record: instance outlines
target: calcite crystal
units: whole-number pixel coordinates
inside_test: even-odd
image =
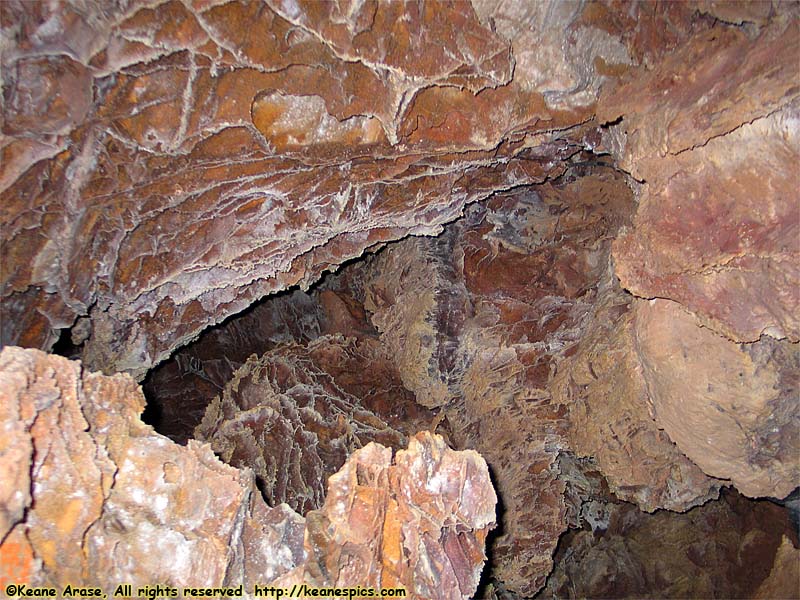
[[[3,447],[2,496],[2,535],[0,569],[3,582],[56,587],[97,585],[111,593],[120,582],[140,586],[157,584],[174,588],[243,585],[251,594],[254,584],[304,582],[311,586],[404,586],[412,598],[464,599],[474,594],[484,559],[483,548],[487,533],[494,525],[496,499],[485,462],[477,453],[451,451],[439,436],[421,432],[392,459],[392,450],[372,443],[355,452],[338,474],[331,478],[324,506],[303,518],[284,504],[268,508],[255,487],[252,472],[223,465],[205,445],[192,440],[185,448],[156,433],[137,418],[145,403],[138,387],[127,374],[110,377],[82,370],[80,363],[31,350],[9,347],[0,352],[0,406],[4,407],[2,427],[17,444]]]
[[[80,363],[34,351],[6,347],[0,354],[1,406],[9,406],[14,413],[3,418],[3,428],[22,430],[31,451],[18,462],[19,469],[30,474],[31,481],[4,474],[2,489],[13,491],[12,499],[23,500],[24,514],[14,502],[3,504],[11,531],[2,543],[3,562],[14,555],[23,563],[18,573],[6,573],[5,581],[62,587],[66,584],[111,586],[121,582],[203,585],[224,581],[229,561],[241,560],[242,548],[230,543],[236,532],[246,527],[281,528],[281,509],[263,522],[255,522],[249,512],[261,501],[253,487],[252,476],[219,463],[208,447],[195,443],[180,448],[137,419],[145,401],[135,383],[126,375],[107,377],[82,370]],[[299,539],[295,539],[289,567],[302,560],[302,521]],[[253,556],[253,560],[268,561],[269,555]]]
[[[407,433],[426,428],[434,414],[415,402],[413,395],[403,387],[394,362],[377,341],[377,332],[367,319],[362,303],[349,295],[319,287],[309,294],[298,290],[271,298],[252,307],[247,311],[204,333],[199,339],[178,351],[171,360],[161,365],[148,376],[143,386],[148,403],[145,419],[161,433],[184,444],[191,437],[214,396],[220,395],[237,370],[253,355],[260,356],[286,343],[305,345],[323,335],[350,337],[347,342],[336,342],[330,345],[331,352],[313,351],[318,364],[354,397],[364,402],[367,408],[399,430]]]
[[[208,403],[221,392],[236,370],[244,364],[251,355],[260,355],[283,342],[305,343],[322,335],[325,314],[313,297],[299,290],[294,290],[253,306],[247,311],[227,321],[225,325],[208,330],[194,342],[180,349],[170,360],[152,371],[142,385],[148,400],[148,411],[146,417],[160,432],[183,444],[191,437],[194,428],[200,423]]]
[[[424,432],[410,440],[408,450],[398,452],[392,464],[390,449],[372,443],[354,453],[344,468],[331,478],[324,508],[307,516],[306,550],[309,556],[303,575],[322,585],[348,586],[358,581],[360,585],[407,588],[413,597],[458,600],[472,597],[477,588],[484,558],[483,548],[487,533],[494,527],[496,497],[491,487],[486,462],[474,451],[456,452],[448,448],[441,437]]]

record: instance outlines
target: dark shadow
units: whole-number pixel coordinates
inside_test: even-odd
[[[75,345],[72,341],[71,328],[63,328],[59,330],[59,337],[53,346],[51,352],[58,355],[65,357],[72,360],[76,360],[80,358],[84,344]]]
[[[497,479],[493,471],[492,466],[487,464],[491,482],[497,496],[496,515],[496,520],[497,526],[488,534],[485,546],[486,560],[477,589],[473,598],[477,600],[488,598],[488,587],[490,584],[498,586],[492,571],[492,567],[495,563],[494,556],[494,544],[497,538],[503,535],[505,530],[504,526],[506,510],[505,504],[497,484]]]

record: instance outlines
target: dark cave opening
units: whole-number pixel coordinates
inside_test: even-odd
[[[59,335],[51,350],[52,353],[71,359],[79,359],[84,346],[83,342],[76,344],[73,338],[73,328],[63,328],[59,330]]]
[[[636,491],[621,501],[611,490],[597,464],[573,461],[566,471],[559,458],[562,446],[569,446],[568,408],[556,399],[559,370],[567,359],[578,360],[582,341],[625,319],[631,302],[608,269],[611,242],[635,207],[626,178],[605,157],[577,156],[562,177],[552,183],[496,194],[469,208],[437,238],[408,238],[348,263],[307,290],[284,291],[255,304],[208,330],[149,373],[143,385],[148,404],[144,419],[169,438],[183,444],[193,437],[210,442],[220,458],[234,466],[252,466],[258,487],[270,506],[282,502],[303,513],[320,506],[325,496],[325,479],[341,466],[349,453],[369,441],[379,441],[399,450],[413,432],[430,428],[443,435],[454,449],[478,449],[487,460],[498,493],[497,527],[490,535],[477,598],[628,597],[685,594],[695,598],[722,588],[729,597],[747,597],[765,577],[783,535],[798,543],[787,510],[725,490],[683,505],[683,512],[658,511],[652,515],[632,503]],[[655,577],[647,570],[669,544],[656,548],[665,531],[678,532],[670,539],[677,546],[685,541],[687,550],[675,553],[664,572],[719,572],[692,582]],[[606,515],[607,529],[592,529],[582,512],[588,506]],[[531,543],[537,528],[550,532],[556,543]],[[722,541],[709,549],[701,549],[703,539],[717,534]],[[736,557],[736,574],[726,573],[725,561]],[[768,559],[751,561],[741,557],[766,552]],[[590,376],[599,379],[590,359]]]

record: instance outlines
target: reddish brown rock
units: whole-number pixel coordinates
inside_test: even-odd
[[[281,343],[295,341],[303,344],[320,335],[324,313],[312,297],[300,290],[275,297],[253,306],[247,311],[204,333],[194,342],[176,352],[170,361],[164,363],[150,373],[142,386],[149,403],[144,417],[161,433],[182,444],[192,437],[194,429],[201,421],[207,406],[215,396],[220,394],[235,372],[252,354],[261,355]]]
[[[324,336],[305,345],[285,344],[259,357],[253,356],[235,373],[220,395],[211,402],[195,432],[196,439],[209,442],[216,453],[229,465],[253,468],[260,489],[271,505],[286,503],[302,514],[322,506],[327,478],[340,469],[353,451],[373,441],[395,448],[404,447],[406,436],[391,427],[370,409],[376,402],[399,413],[403,403],[413,403],[413,399],[398,392],[402,387],[392,381],[390,363],[375,342]],[[359,371],[369,372],[369,379],[358,377]],[[405,420],[404,427],[413,428],[413,421]]]
[[[800,157],[797,135],[798,127],[796,64],[800,51],[797,20],[778,20],[752,41],[736,29],[724,28],[697,35],[650,72],[641,74],[604,97],[600,104],[599,117],[611,121],[624,114],[620,129],[628,132],[621,163],[645,183],[634,227],[615,244],[616,269],[623,286],[640,296],[674,299],[702,318],[706,325],[738,342],[755,342],[762,333],[799,340],[800,278],[796,267],[800,253],[800,213],[798,208],[796,163]]]
[[[613,282],[605,280],[603,293],[594,309],[590,323],[574,354],[560,363],[552,384],[554,396],[569,409],[569,443],[579,456],[592,456],[618,499],[634,502],[643,510],[651,512],[659,508],[682,511],[716,497],[722,482],[709,477],[683,453],[653,419],[650,392],[640,361],[629,297],[614,286]]]
[[[611,508],[608,528],[600,533],[584,530],[569,534],[564,540],[556,559],[557,565],[539,598],[625,598],[658,597],[704,598],[719,596],[730,598],[762,597],[757,590],[774,590],[773,598],[790,598],[797,595],[797,578],[792,584],[776,573],[783,568],[793,569],[785,560],[796,552],[797,535],[779,507],[769,502],[754,502],[734,493],[724,493],[722,498],[683,514],[660,511],[651,515],[637,511],[629,505],[616,505]]]
[[[309,386],[360,403],[397,431],[440,427],[454,443],[486,452],[506,507],[502,532],[493,543],[496,578],[527,595],[543,585],[557,538],[566,526],[580,524],[564,464],[574,452],[607,474],[610,489],[645,508],[686,508],[714,494],[722,477],[752,494],[785,492],[796,477],[796,438],[800,233],[797,226],[798,12],[794,3],[464,2],[450,4],[205,1],[108,4],[0,2],[3,92],[0,119],[0,342],[78,354],[90,368],[139,377],[207,330],[275,291],[312,285],[328,270],[403,237],[435,234],[463,214],[466,218],[436,241],[407,240],[379,256],[343,287],[324,287],[312,303],[285,299],[235,326],[206,335],[149,383],[164,390],[163,414],[181,439],[252,351],[307,357],[307,342],[322,333],[353,335],[358,340],[313,347]],[[76,436],[52,442],[53,454],[37,452],[36,443],[58,419],[9,406],[5,417],[16,422],[0,452],[12,462],[0,474],[22,487],[2,494],[3,563],[23,573],[49,573],[62,553],[67,576],[96,555],[104,572],[126,573],[125,545],[146,550],[150,533],[163,537],[172,559],[192,548],[199,570],[322,581],[324,558],[299,566],[301,523],[288,509],[261,505],[246,476],[222,467],[194,443],[175,455],[179,472],[221,488],[219,502],[197,517],[205,496],[173,498],[175,471],[165,481],[115,432],[105,446],[92,441],[108,422],[65,403],[62,420],[75,424]],[[473,588],[477,558],[472,539],[442,533],[418,560],[450,565],[441,576],[424,575],[420,596],[435,588],[461,597]],[[614,248],[614,268],[623,288],[642,298],[664,298],[678,313],[649,314],[645,303],[628,313],[607,278],[610,240],[626,225]],[[36,398],[58,399],[62,384],[79,397],[94,384],[71,367],[57,367],[50,387],[38,376]],[[165,465],[173,446],[132,419],[127,424],[148,460]],[[161,497],[216,529],[212,536],[160,518]],[[65,444],[64,480],[49,487],[27,482],[31,460],[50,476]],[[628,222],[631,202],[607,152],[639,181],[637,215]],[[357,571],[377,554],[373,542],[344,552]],[[89,530],[77,550],[56,531],[62,522]],[[310,533],[307,551],[330,546],[327,525]],[[285,564],[267,557],[263,540],[289,547]],[[223,560],[216,554],[228,532],[242,543]],[[53,503],[84,487],[89,500],[65,506]],[[375,452],[362,470],[380,473],[386,452]],[[350,423],[323,419],[337,442]],[[378,353],[365,306],[389,350]],[[665,589],[652,577],[634,590]],[[141,564],[164,570],[157,552]],[[544,183],[518,197],[505,192]],[[403,387],[436,413],[419,409]],[[104,522],[106,504],[118,519]]]
[[[631,210],[630,190],[611,170],[577,178],[587,170],[578,164],[562,184],[498,197],[470,209],[465,217],[435,240],[409,240],[388,248],[366,265],[354,267],[361,276],[343,274],[341,278],[364,290],[365,305],[398,366],[405,386],[414,391],[420,403],[442,411],[457,445],[479,449],[492,469],[504,504],[501,534],[492,541],[493,577],[515,592],[531,595],[543,585],[559,535],[567,526],[564,482],[560,480],[557,458],[561,449],[568,447],[567,407],[554,401],[548,383],[559,359],[578,342],[610,253],[610,237]]]
[[[412,598],[466,599],[472,597],[477,588],[484,556],[483,549],[487,533],[494,527],[496,498],[490,484],[487,465],[477,453],[470,451],[456,452],[448,448],[440,437],[423,432],[411,439],[407,450],[397,452],[393,462],[390,450],[373,443],[357,451],[342,470],[331,478],[324,508],[307,516],[306,550],[309,557],[302,576],[318,585],[343,586],[404,587]]]
[[[14,83],[4,89],[3,133],[11,135],[61,134],[68,133],[85,119],[90,108],[92,99],[92,78],[88,69],[67,56],[21,59],[15,63],[16,71],[8,77]]]
[[[642,181],[639,208],[632,225],[614,244],[615,271],[623,287],[640,297],[665,299],[636,305],[635,343],[651,399],[653,416],[679,448],[710,476],[729,479],[747,495],[785,495],[796,486],[797,428],[788,415],[797,411],[794,384],[787,384],[796,368],[796,342],[798,338],[800,233],[795,164],[800,156],[797,137],[798,93],[795,67],[799,53],[796,15],[785,5],[753,7],[707,3],[700,10],[728,22],[749,24],[738,28],[717,25],[706,31],[698,29],[652,68],[628,71],[620,85],[607,87],[599,101],[598,118],[609,123],[622,119],[612,130],[621,165]]]
[[[753,597],[759,599],[782,598],[792,599],[800,598],[800,558],[800,549],[793,545],[789,538],[785,536],[775,556],[773,567],[768,577],[764,580],[756,591]]]
[[[8,408],[1,422],[20,452],[12,456],[8,447],[2,449],[4,459],[19,459],[18,467],[2,469],[3,540],[0,544],[0,574],[5,582],[58,587],[96,585],[111,593],[121,581],[137,586],[235,586],[298,581],[316,585],[404,585],[414,598],[468,598],[474,593],[484,558],[483,544],[494,521],[495,498],[485,462],[476,453],[450,451],[440,437],[424,433],[412,439],[408,450],[398,452],[393,466],[390,450],[372,443],[360,450],[331,482],[325,506],[305,520],[285,505],[268,508],[254,487],[252,473],[223,465],[206,446],[193,440],[184,448],[153,432],[137,418],[144,404],[141,392],[127,374],[109,377],[82,370],[80,363],[34,351],[7,347],[0,354],[1,406]]]
[[[618,240],[616,247],[617,271],[623,284],[638,295],[646,297],[666,297],[681,303],[702,318],[707,325],[736,341],[754,342],[762,333],[797,340],[799,335],[800,279],[796,266],[800,257],[800,210],[797,205],[797,174],[784,165],[796,163],[800,156],[797,135],[797,109],[792,108],[743,126],[722,138],[710,140],[705,146],[665,161],[670,173],[669,179],[652,181],[648,186],[633,230]]]
[[[299,291],[278,295],[255,305],[243,313],[204,333],[194,342],[181,349],[169,360],[152,371],[142,386],[149,403],[144,418],[161,433],[180,443],[185,443],[199,424],[210,401],[221,393],[236,371],[252,355],[259,356],[283,343],[292,342],[304,345],[323,334],[363,338],[376,338],[377,332],[368,321],[361,302],[343,293],[325,289],[318,289],[310,294]],[[404,431],[415,419],[407,410],[427,412],[415,403],[397,399],[409,395],[402,387],[398,376],[388,360],[372,360],[367,371],[362,364],[353,365],[353,356],[345,354],[351,359],[338,366],[327,360],[325,368],[336,372],[337,381],[348,380],[346,388],[360,399],[382,396],[380,401],[370,401],[370,408]],[[364,360],[368,361],[379,356],[374,343],[366,343],[369,350],[364,353]]]
[[[753,41],[739,28],[719,27],[693,35],[677,50],[665,56],[655,69],[630,72],[622,83],[603,95],[598,106],[598,119],[611,122],[622,116],[627,134],[627,143],[622,163],[637,178],[651,179],[664,169],[662,158],[700,147],[710,140],[738,129],[743,124],[768,115],[789,104],[800,94],[795,85],[794,59],[800,50],[796,20],[776,19],[773,25],[763,30]]]
[[[16,555],[21,562],[14,581],[36,585],[99,585],[111,588],[123,580],[143,586],[158,581],[172,586],[222,583],[231,564],[248,560],[263,567],[272,563],[271,550],[264,547],[246,557],[233,532],[255,528],[284,542],[287,553],[283,571],[302,560],[302,519],[279,508],[269,512],[254,489],[251,475],[221,464],[206,447],[194,442],[182,448],[152,431],[137,418],[145,402],[135,383],[126,374],[109,377],[82,371],[80,363],[30,350],[5,348],[0,355],[1,403],[16,414],[6,414],[2,425],[10,431],[20,431],[32,452],[18,464],[32,479],[29,484],[12,472],[3,472],[3,489],[14,492],[2,501],[6,524],[13,528],[2,544],[2,557]],[[299,519],[300,527],[291,535],[282,537],[277,533]],[[25,513],[18,510],[21,500]]]
[[[515,88],[507,88],[514,64],[507,41],[480,22],[468,2],[431,10],[390,2],[321,10],[315,3],[293,5],[228,2],[188,7],[178,1],[113,9],[4,5],[3,36],[12,41],[4,55],[3,150],[13,158],[3,167],[2,307],[10,322],[28,321],[26,330],[3,326],[4,343],[50,348],[58,337],[54,330],[72,327],[78,317],[89,317],[81,357],[94,369],[130,372],[138,378],[202,331],[271,292],[316,281],[323,272],[382,243],[411,234],[432,234],[459,215],[465,205],[497,190],[541,180],[554,171],[565,146],[555,131],[588,120],[589,110],[554,112],[531,93],[532,103],[517,103]],[[491,123],[480,117],[500,102],[506,107]],[[458,106],[447,106],[455,85],[461,88]]]

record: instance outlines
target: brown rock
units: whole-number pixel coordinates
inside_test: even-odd
[[[789,581],[771,574],[788,565],[786,559],[797,551],[785,535],[796,539],[796,533],[779,507],[769,502],[748,500],[733,492],[725,492],[721,498],[682,514],[660,511],[651,515],[637,511],[629,505],[616,505],[611,508],[608,529],[600,533],[584,530],[567,534],[556,558],[557,565],[539,598],[631,598],[654,597],[706,598],[718,596],[729,598],[759,598],[757,588],[764,591],[771,589],[779,593],[770,598],[789,598],[797,591],[797,578],[789,587],[767,587],[782,579],[785,586]]]
[[[740,29],[720,27],[693,35],[679,49],[665,56],[655,69],[631,72],[621,84],[603,95],[598,105],[598,119],[611,123],[623,115],[628,138],[621,164],[638,179],[662,179],[663,168],[661,160],[704,145],[710,140],[734,131],[744,124],[769,115],[790,103],[800,95],[796,85],[796,72],[794,60],[800,51],[797,22],[778,20],[752,41]]]
[[[353,377],[347,375],[359,369],[373,371],[372,378],[362,384],[362,391],[379,389],[381,364],[389,365],[377,345],[324,336],[305,346],[285,344],[259,357],[253,356],[236,372],[221,394],[211,402],[195,432],[196,439],[209,442],[214,450],[226,463],[239,467],[251,467],[255,472],[258,484],[268,502],[273,506],[284,502],[302,514],[322,506],[327,479],[341,468],[354,450],[374,441],[396,448],[404,447],[406,440],[402,433],[392,428],[368,408],[373,398],[368,394],[353,395]],[[393,404],[390,391],[384,402]],[[397,405],[411,400],[400,396]]]
[[[705,146],[664,161],[672,177],[648,185],[633,229],[615,244],[617,272],[624,286],[643,297],[666,297],[679,302],[701,317],[708,326],[736,341],[754,342],[762,333],[797,340],[799,335],[800,279],[796,266],[800,257],[800,210],[796,201],[797,173],[785,167],[800,160],[796,126],[797,108],[789,108],[740,128],[722,138],[710,140]]]
[[[569,408],[569,443],[579,455],[593,457],[616,498],[636,503],[642,510],[651,512],[659,508],[684,511],[717,496],[722,482],[706,476],[659,427],[652,415],[652,402],[640,360],[630,307],[630,299],[606,280],[605,292],[597,302],[589,326],[574,354],[562,362],[553,381],[553,395]]]
[[[583,6],[555,1],[498,3],[485,0],[476,0],[473,4],[482,21],[511,41],[515,63],[513,85],[519,86],[516,94],[524,97],[525,93],[535,90],[542,103],[549,108],[567,111],[580,107],[592,108],[596,99],[598,90],[605,78],[598,64],[630,65],[635,62],[623,41],[621,32],[611,32],[587,19],[582,19]],[[638,7],[630,7],[634,13],[644,12]]]
[[[1,298],[10,321],[28,321],[28,328],[3,327],[4,342],[50,349],[58,336],[54,330],[72,327],[77,317],[88,316],[91,326],[81,352],[86,364],[106,372],[128,371],[137,378],[201,332],[270,293],[295,285],[308,286],[325,271],[382,243],[411,234],[431,234],[459,215],[467,203],[501,189],[543,179],[559,166],[551,160],[567,147],[551,132],[587,120],[588,110],[554,112],[530,89],[531,103],[517,103],[514,88],[505,89],[514,68],[508,42],[479,21],[468,2],[433,10],[392,3],[363,4],[351,11],[333,7],[229,2],[188,6],[174,1],[152,5],[53,9],[38,3],[29,10],[15,4],[4,5],[3,34],[16,42],[4,56],[3,150],[13,156],[3,170]],[[499,118],[488,123],[480,117],[499,102],[506,106]],[[458,108],[441,104],[459,86]],[[526,133],[540,134],[523,143]]]
[[[564,482],[560,480],[557,456],[567,445],[567,408],[552,398],[548,384],[557,360],[579,340],[596,287],[609,259],[610,235],[623,222],[631,208],[629,188],[612,173],[594,175],[524,193],[498,196],[469,210],[466,217],[435,240],[408,240],[387,249],[366,265],[358,267],[366,308],[397,364],[405,386],[415,392],[419,403],[441,410],[459,447],[478,448],[494,472],[497,488],[504,502],[502,533],[492,541],[493,576],[513,591],[530,596],[543,585],[559,535],[567,526]]]
[[[472,597],[477,587],[484,558],[483,549],[487,533],[494,527],[496,497],[491,487],[486,463],[477,453],[470,451],[456,452],[448,448],[440,437],[424,431],[410,440],[408,450],[398,451],[392,465],[391,451],[376,444],[370,444],[354,453],[344,468],[331,478],[324,508],[307,516],[306,548],[309,558],[304,574],[318,585],[349,586],[357,585],[378,587],[403,586],[415,598],[465,599]]]
[[[782,598],[791,599],[800,598],[800,549],[794,546],[788,537],[784,537],[775,556],[773,567],[769,575],[761,584],[755,592],[753,597],[759,599]]]
[[[792,167],[800,157],[797,135],[797,98],[796,63],[800,50],[796,20],[778,20],[752,41],[731,27],[697,35],[656,68],[617,88],[600,102],[599,117],[607,121],[625,115],[619,127],[628,133],[621,163],[645,183],[634,227],[615,243],[616,270],[623,286],[641,297],[674,299],[702,318],[706,325],[738,342],[755,342],[762,333],[799,340],[800,279],[796,267],[800,253],[800,237],[796,170]]]
[[[121,582],[172,587],[235,586],[299,581],[315,585],[404,585],[416,598],[468,598],[474,593],[484,558],[483,544],[494,521],[495,498],[485,462],[476,453],[450,451],[439,436],[420,434],[391,462],[391,450],[372,443],[357,452],[331,482],[325,506],[305,520],[285,505],[268,508],[254,488],[252,473],[221,464],[206,445],[193,441],[184,448],[155,433],[138,419],[144,403],[140,390],[128,375],[109,377],[82,371],[80,363],[34,351],[6,347],[0,354],[0,406],[7,407],[2,423],[19,452],[3,446],[4,464],[20,459],[1,471],[3,540],[0,544],[0,574],[4,581],[57,587],[97,585],[109,593]]]
[[[3,513],[12,529],[1,545],[3,558],[14,555],[19,562],[14,581],[36,585],[99,585],[111,588],[122,580],[143,586],[157,581],[172,586],[223,583],[231,561],[244,560],[242,548],[230,544],[233,532],[243,527],[278,528],[288,516],[279,509],[273,514],[265,514],[256,506],[263,503],[254,491],[251,475],[220,464],[207,447],[194,443],[180,448],[137,420],[145,402],[135,383],[126,375],[107,377],[82,371],[79,363],[33,351],[7,347],[1,353],[2,406],[16,407],[15,414],[5,415],[3,428],[21,430],[27,442],[18,445],[34,450],[18,466],[33,478],[29,485],[12,471],[3,473],[3,489],[14,492],[3,500]],[[269,564],[270,549],[264,548],[247,559],[262,564]],[[20,499],[24,504],[24,515],[18,510]],[[295,561],[303,556],[289,553]]]
[[[327,457],[308,456],[306,474],[282,474],[294,501],[320,507],[323,475],[341,466],[356,437],[384,433],[393,441],[422,428],[441,429],[457,446],[479,448],[489,460],[505,505],[501,532],[492,543],[496,588],[531,595],[542,586],[560,533],[616,493],[644,508],[686,509],[714,495],[723,478],[750,494],[785,494],[796,480],[800,230],[797,197],[799,12],[795,3],[708,0],[686,3],[484,1],[436,3],[199,0],[96,3],[0,2],[0,71],[0,344],[56,349],[106,373],[126,372],[138,379],[173,355],[176,359],[147,381],[170,435],[185,442],[212,397],[225,389],[231,402],[214,406],[222,453],[254,459],[262,478],[298,461],[302,443],[270,446],[294,457],[267,467],[262,426],[297,430],[301,442],[328,444]],[[419,597],[472,594],[484,532],[456,530],[421,491],[405,504],[392,497],[388,452],[370,447],[330,493],[359,501],[357,515],[328,504],[311,518],[303,547],[303,520],[286,506],[266,507],[247,475],[223,466],[195,442],[179,450],[137,421],[143,402],[129,379],[106,380],[71,363],[15,351],[2,375],[13,398],[0,413],[10,423],[2,454],[1,567],[47,582],[94,573],[185,581],[168,569],[177,556],[210,580],[324,581],[381,573],[395,581],[420,570]],[[411,236],[310,295],[297,291],[234,322],[227,318],[281,289],[308,287],[346,261]],[[623,572],[601,555],[599,576],[618,574],[636,594],[689,588],[663,583],[654,572]],[[243,414],[230,379],[238,368],[252,404],[268,386],[269,405]],[[613,268],[624,289],[655,304],[625,300],[609,275],[611,240],[625,227],[613,247]],[[180,484],[191,479],[220,490],[218,498]],[[615,586],[575,585],[589,593],[623,593]],[[572,462],[599,471],[579,484]],[[617,166],[637,178],[635,203]],[[419,239],[464,216],[436,241]],[[305,411],[313,394],[334,402]],[[665,560],[669,575],[696,572]],[[627,560],[627,549],[614,542],[610,555]],[[717,580],[698,573],[705,591]],[[744,545],[761,549],[761,532]]]
[[[92,78],[88,69],[67,56],[21,58],[15,65],[16,72],[8,75],[12,84],[4,88],[3,133],[12,135],[65,134],[83,122],[90,110],[92,99]]]
[[[744,494],[755,497],[768,496],[782,498],[795,489],[800,473],[797,461],[800,433],[796,417],[798,409],[797,378],[800,371],[800,354],[796,344],[765,339],[752,345],[738,345],[706,328],[677,304],[666,300],[637,301],[635,309],[635,335],[645,380],[651,395],[656,421],[685,454],[709,475],[730,480]]]
[[[323,312],[311,296],[298,290],[255,305],[247,311],[204,333],[194,342],[179,350],[172,358],[152,371],[142,386],[149,403],[144,417],[161,433],[182,444],[192,437],[195,428],[201,421],[207,406],[215,396],[220,394],[235,372],[252,354],[261,355],[281,343],[293,341],[304,343],[319,336],[322,328]]]

